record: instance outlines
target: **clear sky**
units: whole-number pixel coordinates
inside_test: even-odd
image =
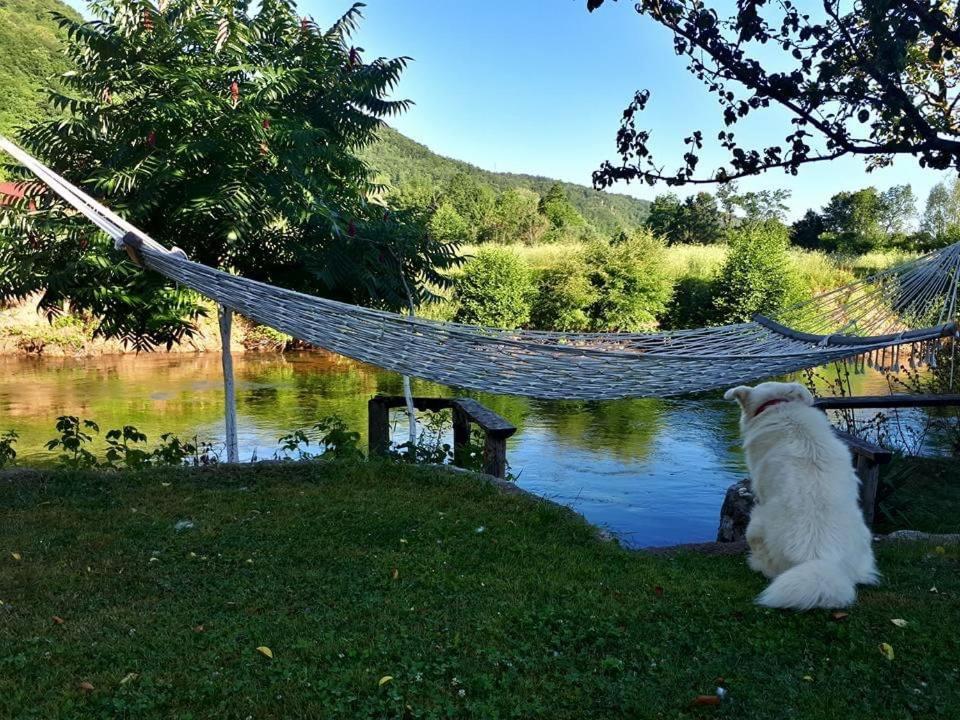
[[[414,100],[415,108],[391,122],[400,131],[437,152],[492,170],[534,173],[586,184],[603,159],[615,159],[614,139],[622,111],[637,89],[649,88],[653,97],[640,123],[653,131],[653,149],[667,169],[679,166],[683,138],[693,130],[703,128],[708,139],[722,127],[716,102],[685,69],[683,59],[674,55],[669,33],[634,12],[632,1],[610,2],[590,15],[583,0],[366,0],[365,18],[356,40],[366,51],[363,57],[407,55],[414,59],[396,94]],[[822,207],[835,192],[873,185],[883,190],[894,184],[911,183],[922,204],[930,187],[945,175],[921,168],[910,158],[898,159],[893,167],[867,174],[861,160],[851,158],[802,168],[797,178],[776,170],[739,184],[743,190],[785,187],[792,191],[791,216],[796,217],[809,207]],[[759,147],[779,141],[790,131],[786,114],[769,112],[735,129],[742,145]],[[350,6],[348,0],[303,0],[301,10],[326,25]],[[650,199],[667,188],[620,184],[615,190]],[[719,151],[703,155],[700,168],[711,169],[725,157]],[[697,190],[678,189],[680,195]]]

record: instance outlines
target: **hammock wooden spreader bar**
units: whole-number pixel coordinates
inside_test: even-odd
[[[312,296],[238,276],[191,261],[182,252],[167,249],[6,140],[0,139],[0,146],[24,164],[62,198],[115,240],[119,248],[128,248],[143,266],[183,285],[248,318],[325,349],[399,373],[467,389],[551,399],[602,399],[675,396],[723,387],[857,357],[883,367],[900,361],[923,362],[933,358],[941,338],[956,334],[954,319],[960,264],[960,243],[824,294],[785,310],[774,318],[758,317],[751,322],[702,329],[652,333],[562,333],[494,329],[426,320]],[[909,346],[902,354],[894,349]]]

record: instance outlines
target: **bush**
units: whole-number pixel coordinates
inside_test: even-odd
[[[558,264],[541,272],[537,285],[537,293],[532,305],[531,316],[531,326],[538,329],[571,332],[587,331],[590,327],[591,321],[589,313],[591,306],[598,300],[598,293],[591,283],[581,256],[563,258]]]
[[[717,312],[714,302],[714,296],[717,290],[717,280],[713,277],[686,276],[679,279],[674,288],[674,293],[663,320],[663,328],[673,330],[707,327],[717,324]]]
[[[672,295],[673,285],[666,268],[664,244],[647,229],[641,229],[628,236],[621,235],[612,243],[596,242],[589,247],[585,258],[589,280],[597,296],[589,310],[591,329],[595,331],[638,331],[655,329]]]
[[[518,255],[504,248],[484,248],[464,266],[462,275],[457,281],[455,296],[459,303],[456,320],[460,322],[498,328],[513,329],[529,323],[533,289],[531,275],[526,264]]]
[[[743,225],[732,233],[730,254],[721,271],[718,280],[715,304],[719,320],[724,323],[748,322],[756,314],[773,314],[800,298],[801,291],[788,254],[789,233],[781,224],[761,222]]]

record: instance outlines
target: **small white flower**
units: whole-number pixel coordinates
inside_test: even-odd
[[[465,697],[466,692],[465,691],[465,690],[461,688],[458,692],[459,697]]]

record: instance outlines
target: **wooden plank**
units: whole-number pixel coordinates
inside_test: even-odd
[[[454,400],[455,405],[461,408],[471,421],[481,426],[487,433],[503,439],[511,436],[516,432],[517,428],[504,418],[469,397]]]
[[[368,402],[368,453],[370,457],[386,455],[389,449],[390,440],[389,433],[389,406],[381,401],[380,397],[373,397]]]
[[[884,464],[888,463],[892,460],[893,454],[890,450],[885,449],[853,435],[834,428],[835,435],[845,443],[856,456],[864,457],[868,460],[877,464]]]
[[[919,407],[943,407],[960,406],[960,395],[955,394],[947,395],[894,394],[892,395],[819,398],[815,400],[814,406],[824,410],[906,408]]]

